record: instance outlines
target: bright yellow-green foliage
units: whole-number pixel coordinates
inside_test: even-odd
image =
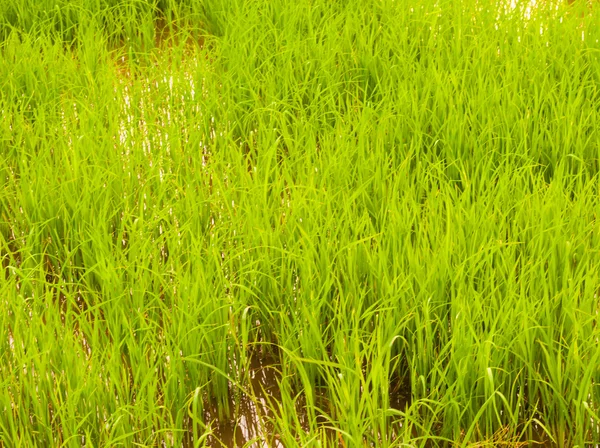
[[[518,446],[518,442],[547,439],[564,448],[599,443],[600,385],[600,220],[600,5],[579,0],[571,4],[453,0],[4,0],[0,12],[0,447],[217,446],[215,428],[240,417],[238,403],[259,399],[250,382],[252,359],[273,359],[279,371],[277,389],[262,419],[269,431],[254,434],[269,446],[418,447],[449,446]]]

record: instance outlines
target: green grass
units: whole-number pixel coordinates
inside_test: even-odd
[[[254,358],[276,359],[278,393],[269,402],[267,446],[342,447],[515,446],[546,438],[559,448],[600,444],[600,220],[600,16],[597,4],[539,4],[527,13],[525,1],[512,9],[489,2],[450,0],[247,1],[241,0],[17,0],[0,5],[0,253],[4,273],[0,278],[0,447],[216,446],[215,423],[240,417],[239,402],[262,399],[250,378]]]

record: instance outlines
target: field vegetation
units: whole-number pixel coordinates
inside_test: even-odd
[[[13,0],[0,4],[0,447],[145,447],[260,446],[276,447],[593,446],[600,443],[600,5],[579,0],[569,3],[472,0],[268,0]]]

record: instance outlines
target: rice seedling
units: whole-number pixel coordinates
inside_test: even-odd
[[[594,446],[600,443],[599,299],[600,285],[600,18],[596,2],[422,0],[416,3],[387,0],[313,0],[254,2],[242,0],[18,0],[0,4],[0,251],[3,273],[0,277],[0,443],[1,447],[66,446],[258,446],[373,447]]]

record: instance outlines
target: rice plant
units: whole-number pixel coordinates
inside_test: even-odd
[[[0,303],[0,447],[193,447],[212,446],[392,447],[595,446],[600,443],[600,182],[600,13],[597,2],[448,0],[349,0],[342,2],[326,0],[16,0],[0,3]]]

